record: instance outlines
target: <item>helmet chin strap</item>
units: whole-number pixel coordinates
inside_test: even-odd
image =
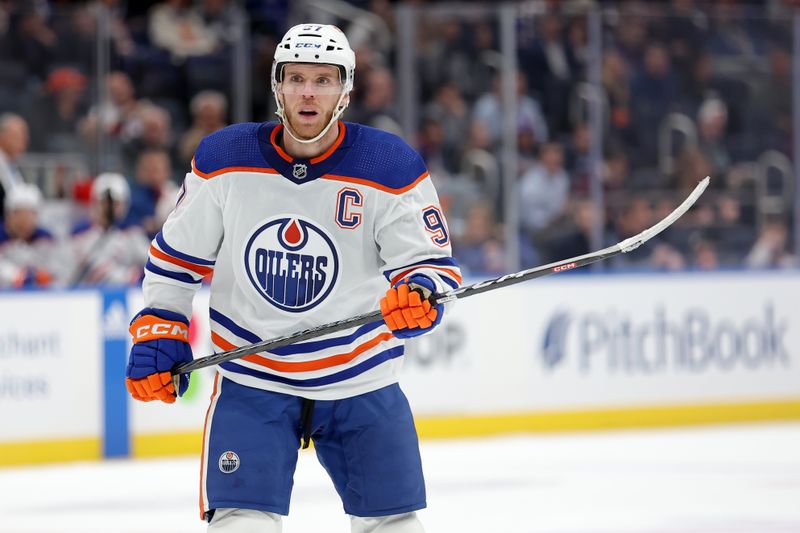
[[[296,141],[303,144],[311,144],[318,141],[328,132],[331,127],[339,118],[347,107],[347,105],[342,105],[343,100],[347,96],[348,92],[342,92],[336,106],[336,109],[328,123],[318,135],[310,139],[301,139],[293,132],[285,115],[283,106],[279,105],[276,114],[282,122],[285,131]]]

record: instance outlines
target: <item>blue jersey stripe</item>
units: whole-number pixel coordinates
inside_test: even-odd
[[[454,289],[457,289],[460,285],[454,280],[445,274],[439,273],[440,279],[448,285]]]
[[[362,326],[349,335],[314,341],[293,344],[271,350],[270,353],[281,356],[286,356],[300,354],[311,353],[331,347],[350,344],[358,338],[382,326],[384,321],[377,321]],[[233,334],[252,343],[257,343],[263,341],[258,336],[237,324],[233,320],[212,308],[210,310],[210,319],[229,330]]]
[[[387,280],[391,280],[393,273],[406,270],[421,265],[432,265],[458,268],[457,262],[451,257],[442,257],[440,258],[433,258],[424,260],[391,270],[384,271],[383,273]]]
[[[321,377],[302,380],[275,375],[242,366],[232,361],[222,363],[218,366],[229,371],[283,384],[300,387],[313,387],[326,385],[346,380],[361,374],[389,360],[402,356],[404,351],[404,346],[398,346],[383,351],[356,365],[336,373]]]
[[[170,271],[157,266],[148,259],[144,269],[156,274],[185,283],[192,284],[198,284],[202,282],[202,279],[196,280],[189,274]]]
[[[382,320],[367,324],[360,327],[351,334],[346,336],[294,344],[276,349],[270,352],[281,356],[309,353],[336,346],[340,346],[350,344],[359,337],[379,328],[385,324]]]
[[[169,246],[163,238],[162,232],[160,232],[156,235],[155,239],[162,251],[179,259],[200,265],[213,266],[215,265],[215,261],[200,258],[180,252]]]
[[[210,308],[210,319],[224,327],[237,336],[251,343],[257,343],[263,341],[258,336],[246,329],[236,324],[229,318],[213,308]]]

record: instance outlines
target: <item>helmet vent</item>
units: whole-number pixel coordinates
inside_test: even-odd
[[[299,34],[298,37],[319,37],[319,35],[318,34],[310,33],[306,33],[304,34]]]
[[[329,45],[326,47],[326,51],[331,51],[335,49],[336,49],[336,47]]]

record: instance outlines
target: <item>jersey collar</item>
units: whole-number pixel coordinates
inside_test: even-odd
[[[339,133],[331,147],[322,154],[311,159],[295,158],[289,155],[280,145],[280,139],[284,132],[283,124],[268,123],[264,124],[258,136],[262,153],[267,162],[285,178],[297,184],[306,183],[328,173],[341,161],[350,145],[351,129],[347,127],[343,121],[337,121]]]

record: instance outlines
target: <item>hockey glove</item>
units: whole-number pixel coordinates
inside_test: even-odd
[[[430,299],[435,290],[434,282],[429,277],[419,274],[415,274],[398,282],[395,286],[387,291],[385,297],[381,299],[380,305],[384,320],[393,333],[395,337],[404,339],[422,335],[430,331],[440,323],[444,309],[443,304],[432,305]]]
[[[145,308],[132,320],[129,330],[134,339],[126,372],[126,387],[134,399],[142,401],[160,400],[166,403],[173,403],[176,399],[176,393],[170,370],[180,363],[193,361],[191,346],[188,341],[189,324],[187,319],[178,313],[161,309]],[[189,386],[189,374],[180,374],[178,395],[182,395]]]

